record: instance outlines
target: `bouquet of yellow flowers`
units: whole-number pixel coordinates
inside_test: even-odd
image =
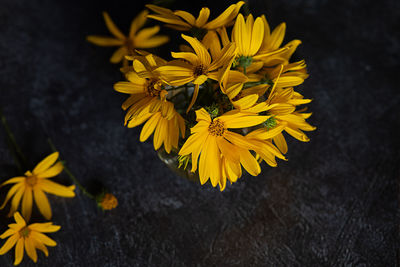
[[[151,4],[146,6],[152,13],[144,11],[134,19],[128,36],[123,35],[105,12],[104,16],[107,26],[115,38],[95,36],[89,36],[88,40],[93,43],[106,46],[120,46],[110,60],[115,63],[123,61],[122,71],[126,80],[118,82],[114,85],[114,90],[130,95],[121,106],[126,112],[125,125],[130,128],[144,124],[140,136],[140,141],[144,142],[153,134],[154,150],[162,150],[176,158],[177,168],[186,169],[198,175],[202,185],[209,180],[215,188],[218,184],[221,191],[225,189],[227,180],[234,184],[242,175],[242,168],[255,177],[261,172],[260,164],[263,160],[272,167],[277,166],[276,158],[286,160],[284,155],[288,150],[283,132],[303,142],[310,141],[304,132],[316,129],[305,121],[312,115],[299,106],[311,102],[295,91],[294,87],[301,84],[308,77],[305,61],[289,62],[301,40],[293,40],[282,46],[286,27],[284,22],[271,31],[265,16],[254,18],[252,14],[244,15],[240,13],[244,1],[240,1],[229,7],[215,19],[209,21],[210,12],[209,8],[202,8],[197,18],[185,11],[179,10],[174,11]],[[156,35],[160,30],[159,26],[141,29],[148,18],[163,22],[168,27],[181,32],[181,44],[178,52],[171,52],[172,60],[166,60],[158,56],[142,50],[158,46],[168,41],[168,37]]]

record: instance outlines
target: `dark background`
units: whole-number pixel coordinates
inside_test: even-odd
[[[118,209],[104,213],[78,190],[76,198],[68,199],[50,196],[54,223],[62,226],[61,231],[49,235],[59,243],[56,248],[50,248],[48,260],[39,252],[39,266],[399,266],[399,186],[400,116],[399,56],[400,2],[396,0],[377,1],[315,0],[250,1],[250,8],[256,16],[265,13],[272,27],[286,20],[288,28],[285,42],[298,38],[304,41],[295,56],[306,59],[311,76],[298,90],[314,101],[309,105],[313,115],[309,121],[319,129],[309,134],[312,142],[302,143],[289,138],[288,162],[279,161],[277,169],[265,166],[258,177],[245,176],[224,191],[200,186],[176,176],[158,159],[151,142],[139,143],[140,128],[128,129],[123,127],[124,112],[119,108],[125,96],[113,91],[112,85],[122,78],[117,66],[108,62],[114,49],[97,47],[86,42],[84,37],[89,34],[108,34],[100,13],[105,9],[123,31],[127,32],[131,20],[144,6],[136,1],[58,1],[0,0],[0,104],[22,148],[33,166],[51,151],[46,142],[47,136],[51,137],[72,171],[83,184],[90,187],[100,182],[119,198]],[[197,12],[203,6],[210,6],[213,17],[226,8],[231,1],[177,1],[173,8]],[[0,181],[18,175],[5,142],[0,142]],[[14,250],[0,257],[0,266],[11,266],[14,259]],[[8,208],[0,214],[0,232],[12,221],[4,218]],[[26,254],[21,266],[35,266]],[[57,180],[65,184],[71,183],[63,173]],[[31,221],[43,222],[37,211]],[[7,190],[2,188],[0,192],[2,202]],[[0,141],[5,139],[5,132],[0,129]]]

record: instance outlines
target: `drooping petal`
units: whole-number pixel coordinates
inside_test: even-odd
[[[50,246],[55,246],[58,244],[55,241],[43,234],[35,231],[31,231],[30,234],[30,236],[34,239],[35,239],[40,242],[41,242],[45,245]]]
[[[22,206],[21,211],[22,215],[26,221],[29,221],[31,216],[32,210],[32,204],[33,200],[32,195],[32,190],[31,188],[27,186],[25,189],[23,196],[22,202]]]
[[[42,244],[44,243],[37,241],[39,240],[33,239],[32,240],[33,242],[35,247],[40,250],[44,253],[47,258],[48,256],[48,252],[47,248]]]
[[[17,190],[18,190],[24,186],[24,184],[23,183],[19,183],[14,185],[13,185],[8,192],[6,197],[1,207],[0,208],[1,209],[3,209],[6,205],[10,199],[10,198],[16,194]]]
[[[33,192],[34,198],[37,206],[42,215],[46,218],[44,219],[50,220],[52,216],[52,213],[50,205],[47,197],[40,188],[35,188]]]
[[[28,256],[36,263],[37,261],[37,253],[34,245],[31,238],[25,238],[25,242],[24,240],[25,246],[25,250]]]
[[[75,195],[74,191],[75,187],[76,186],[71,186],[67,187],[46,179],[47,180],[41,180],[39,185],[42,190],[48,193],[53,194],[58,196],[67,197],[74,197]]]
[[[195,22],[195,26],[201,29],[208,20],[210,13],[210,9],[206,7],[204,7],[200,10],[199,15]]]
[[[11,238],[10,236],[4,244],[0,249],[0,255],[3,255],[9,251],[17,242],[19,238],[19,233],[16,233],[11,236]]]
[[[140,141],[143,142],[147,140],[154,131],[158,123],[161,116],[161,113],[156,113],[146,122],[142,129],[140,136]]]
[[[118,48],[113,54],[110,59],[110,62],[114,64],[118,63],[122,60],[124,56],[128,54],[128,51],[126,47],[122,46],[123,47]]]
[[[15,258],[14,265],[18,265],[22,261],[24,254],[24,240],[23,238],[19,238],[16,245],[15,250]]]

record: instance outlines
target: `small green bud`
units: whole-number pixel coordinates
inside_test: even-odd
[[[267,130],[269,130],[273,128],[277,125],[277,122],[275,118],[274,117],[270,117],[268,120],[263,123],[263,126],[267,128]]]

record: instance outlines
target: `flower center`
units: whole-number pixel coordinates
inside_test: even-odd
[[[20,236],[24,238],[28,236],[30,232],[30,230],[27,226],[23,228],[19,231]]]
[[[195,77],[197,77],[206,73],[206,69],[205,69],[204,65],[200,64],[201,65],[196,66],[193,72]]]
[[[125,41],[125,44],[124,44],[126,47],[128,51],[128,55],[132,55],[131,56],[135,55],[135,48],[133,42],[134,41],[129,38],[128,37]]]
[[[147,91],[148,95],[152,97],[157,96],[159,96],[162,88],[162,82],[158,80],[149,80],[148,84],[147,85]]]
[[[209,133],[214,136],[222,136],[224,132],[225,128],[224,127],[224,123],[217,119],[211,122],[208,128]]]
[[[37,183],[37,179],[36,175],[31,175],[25,178],[27,179],[25,180],[27,185],[31,186],[29,187],[34,187]]]

